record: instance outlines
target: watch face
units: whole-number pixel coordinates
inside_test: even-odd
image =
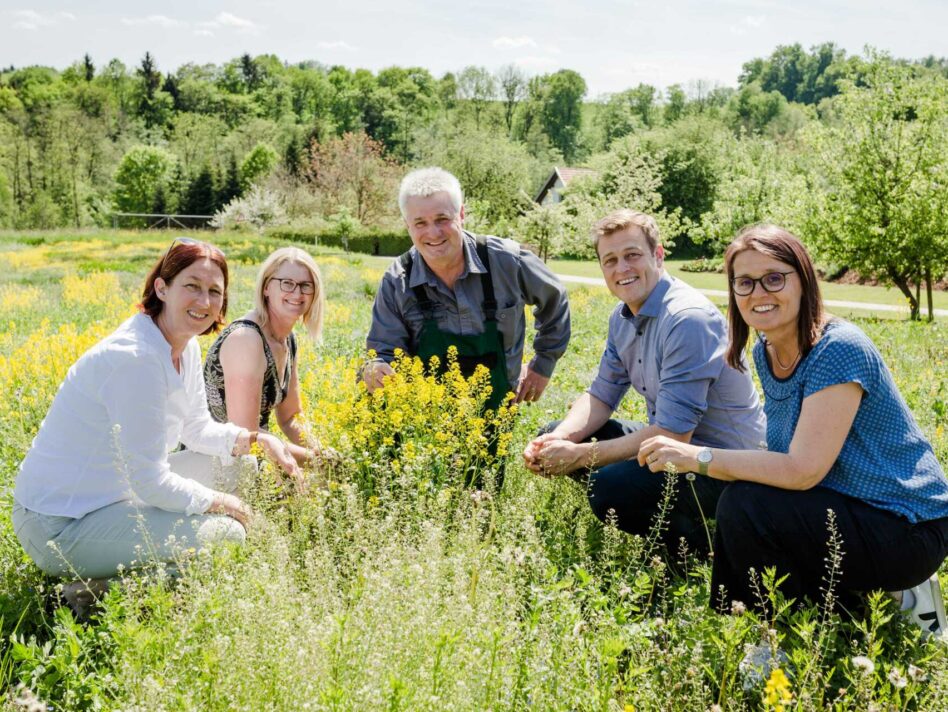
[[[701,450],[698,454],[696,459],[700,463],[710,463],[712,459],[712,454],[711,450],[706,448]]]

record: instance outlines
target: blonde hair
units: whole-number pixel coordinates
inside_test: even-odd
[[[314,284],[314,292],[312,301],[301,320],[309,335],[314,341],[320,339],[322,331],[325,308],[325,297],[321,273],[313,257],[302,249],[295,247],[283,247],[271,253],[261,266],[257,276],[254,301],[257,314],[261,326],[265,326],[268,320],[267,302],[264,294],[267,284],[279,268],[285,263],[295,263],[306,267],[310,273]]]

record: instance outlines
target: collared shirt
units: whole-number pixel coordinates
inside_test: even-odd
[[[773,375],[765,353],[765,341],[759,340],[752,351],[765,395],[769,446],[772,451],[785,453],[789,450],[805,398],[831,386],[844,383],[857,383],[863,391],[854,419],[838,456],[820,485],[905,517],[912,523],[948,517],[948,482],[931,446],[922,433],[875,345],[858,327],[842,320],[833,320],[827,324],[819,340],[788,377],[779,380]]]
[[[734,449],[757,449],[766,438],[765,421],[759,398],[747,369],[742,373],[727,366],[725,359],[727,344],[726,322],[722,314],[707,298],[685,283],[664,273],[636,316],[623,303],[616,307],[610,318],[607,342],[598,373],[588,392],[614,410],[631,386],[645,398],[649,422],[673,433],[693,432],[692,442],[704,446]]]
[[[445,332],[464,335],[479,334],[484,332],[483,292],[480,274],[487,271],[476,252],[475,239],[470,233],[464,233],[463,244],[465,266],[452,291],[430,270],[415,248],[411,248],[413,260],[411,274],[406,276],[400,260],[396,259],[384,274],[374,302],[371,325],[367,340],[367,349],[374,350],[381,361],[392,362],[396,347],[410,354],[416,353],[423,322],[423,315],[413,291],[414,286],[423,285],[435,308],[434,314],[440,329]],[[533,343],[535,354],[529,366],[542,376],[551,377],[556,362],[565,352],[570,336],[570,316],[566,290],[552,272],[533,254],[511,240],[487,236],[487,244],[493,288],[498,306],[496,318],[503,338],[509,382],[514,388],[519,381],[526,328],[525,305],[533,305],[536,333]]]
[[[118,329],[86,352],[69,370],[32,445],[22,463],[13,496],[25,508],[42,514],[78,518],[115,502],[135,499],[165,510],[196,514],[205,512],[211,506],[215,491],[171,471],[167,454],[182,441],[190,450],[221,456],[227,463],[241,428],[233,424],[213,422],[208,412],[199,343],[192,337],[181,356],[179,374],[172,364],[171,347],[150,316],[138,314],[125,321]]]

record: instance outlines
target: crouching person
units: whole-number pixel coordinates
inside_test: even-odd
[[[709,448],[754,448],[765,438],[763,411],[749,374],[725,363],[727,343],[726,322],[720,311],[695,289],[667,274],[663,267],[664,254],[654,218],[625,208],[606,216],[594,226],[593,239],[606,285],[620,301],[609,319],[607,342],[596,377],[589,389],[578,398],[562,421],[551,424],[524,451],[525,466],[541,475],[588,475],[588,498],[594,514],[603,521],[614,515],[617,526],[626,533],[647,534],[664,502],[665,478],[635,460],[643,441],[658,435],[693,445],[698,451],[709,452]],[[669,504],[662,540],[670,555],[675,556],[683,538],[691,552],[707,553],[709,545],[703,516],[711,517],[726,483],[702,477],[694,483],[696,496],[680,482]],[[645,400],[648,424],[614,420],[610,418],[631,387]]]

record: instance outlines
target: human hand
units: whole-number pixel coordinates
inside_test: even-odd
[[[647,467],[653,472],[664,472],[670,463],[679,472],[698,472],[697,454],[702,448],[689,443],[685,443],[663,435],[659,435],[646,439],[640,446],[637,457],[638,463],[642,466]]]
[[[389,376],[394,375],[395,372],[391,365],[383,361],[368,361],[363,368],[363,380],[369,393],[373,393],[376,389],[384,386],[384,379]]]
[[[291,451],[284,442],[272,434],[261,431],[258,435],[257,441],[267,458],[275,464],[293,480],[299,493],[304,493],[306,488],[305,477]]]
[[[524,453],[525,463],[528,469],[545,477],[565,475],[589,465],[587,461],[592,444],[587,443],[575,443],[567,439],[550,434],[546,434],[537,438],[528,445]]]
[[[206,513],[217,513],[226,515],[236,520],[247,530],[249,526],[252,515],[252,510],[244,502],[234,495],[220,492],[216,492],[211,505],[208,509]]]
[[[550,380],[549,378],[541,375],[530,368],[526,364],[522,367],[520,380],[515,399],[515,403],[537,401],[547,386]]]

